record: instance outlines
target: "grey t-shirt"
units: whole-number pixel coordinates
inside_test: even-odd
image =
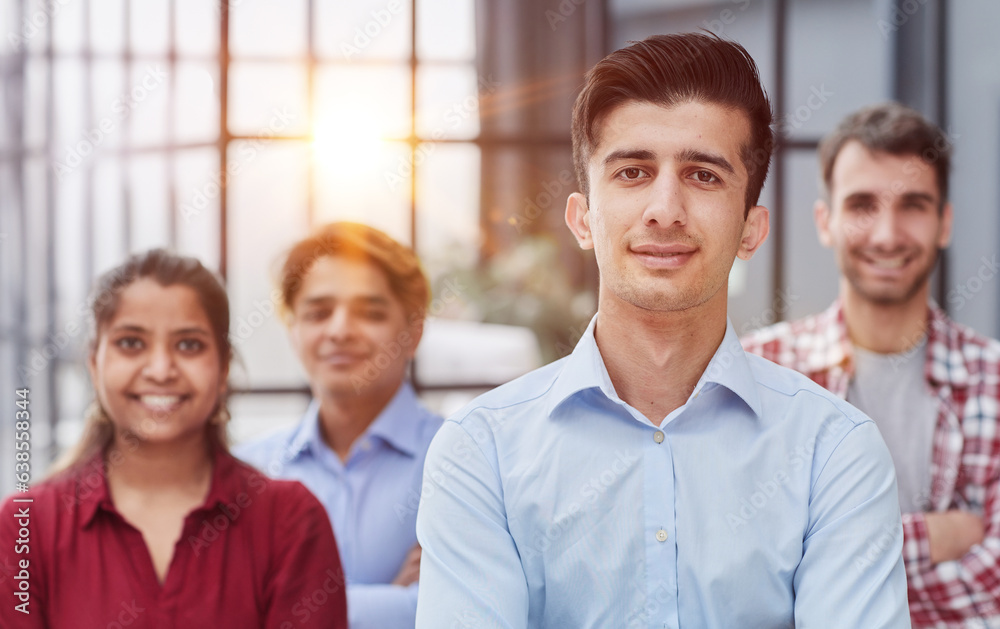
[[[897,477],[901,513],[929,510],[930,472],[933,434],[938,412],[937,400],[928,387],[924,376],[925,356],[927,342],[926,337],[917,346],[905,352],[894,354],[881,354],[854,347],[855,374],[848,388],[847,400],[874,420],[886,443],[893,459]]]

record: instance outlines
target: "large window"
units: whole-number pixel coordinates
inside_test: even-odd
[[[0,401],[12,408],[14,387],[30,387],[36,477],[57,448],[76,440],[90,392],[84,365],[89,324],[85,298],[95,276],[133,252],[161,245],[198,257],[224,275],[230,292],[234,334],[240,358],[235,377],[234,415],[247,421],[294,420],[305,401],[302,377],[275,312],[271,280],[279,254],[314,225],[335,219],[366,222],[417,248],[436,286],[479,258],[479,94],[492,88],[477,75],[473,0],[221,0],[54,0],[17,0],[0,4],[2,95],[0,102],[0,268],[3,280],[0,317]],[[438,316],[467,317],[459,300],[438,307]],[[0,487],[9,489],[11,470],[1,470]],[[0,436],[0,448],[9,449],[12,429]]]

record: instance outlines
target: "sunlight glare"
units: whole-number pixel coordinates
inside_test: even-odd
[[[380,131],[379,121],[373,112],[357,109],[327,112],[319,116],[314,126],[312,144],[314,156],[321,167],[340,172],[362,172],[373,167],[374,163],[379,159],[385,146],[385,139]]]

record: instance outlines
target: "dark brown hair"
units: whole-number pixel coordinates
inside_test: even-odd
[[[412,249],[396,241],[383,232],[364,224],[349,222],[336,222],[322,226],[309,236],[295,244],[284,259],[279,277],[282,305],[286,315],[290,313],[305,276],[316,261],[325,256],[340,257],[363,261],[374,265],[386,275],[391,290],[402,305],[409,323],[413,324],[423,321],[429,301],[430,293],[428,281],[421,268],[419,260]]]
[[[936,174],[942,209],[948,197],[952,146],[943,131],[915,110],[895,102],[890,102],[867,107],[849,115],[829,134],[819,144],[820,170],[825,193],[830,196],[832,173],[837,156],[845,144],[851,141],[858,141],[868,150],[888,153],[896,156],[911,155],[918,157],[934,169]]]
[[[754,61],[741,45],[709,34],[687,33],[653,36],[611,53],[589,71],[583,88],[574,105],[572,125],[573,159],[581,192],[589,196],[587,163],[599,141],[599,122],[614,108],[629,101],[648,102],[667,107],[688,101],[701,101],[733,108],[746,114],[750,127],[750,137],[741,150],[741,158],[748,173],[748,184],[745,197],[747,210],[756,205],[768,171],[773,145],[771,108]]]

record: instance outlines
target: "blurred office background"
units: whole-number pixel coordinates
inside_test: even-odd
[[[730,279],[732,320],[740,331],[825,308],[837,291],[833,256],[817,242],[810,209],[817,194],[815,144],[845,113],[890,98],[912,105],[943,125],[957,145],[951,189],[957,215],[954,240],[935,282],[937,299],[956,319],[992,336],[1000,335],[996,258],[1000,247],[1000,37],[1000,5],[984,0],[469,0],[3,0],[0,14],[0,453],[0,495],[12,490],[15,389],[31,388],[33,477],[39,478],[47,460],[76,439],[90,390],[84,365],[89,322],[85,300],[93,278],[134,251],[162,245],[200,258],[223,275],[230,290],[235,341],[241,358],[235,374],[233,435],[238,439],[281,422],[295,422],[308,401],[303,378],[273,307],[273,272],[282,252],[315,225],[340,218],[366,222],[417,248],[436,289],[431,322],[412,376],[427,404],[446,412],[473,394],[569,352],[595,309],[597,277],[591,254],[580,253],[562,222],[565,197],[576,188],[571,164],[570,109],[585,70],[611,50],[651,34],[706,29],[741,42],[755,58],[773,100],[780,142],[762,202],[772,210],[771,240],[749,264],[737,261]]]

